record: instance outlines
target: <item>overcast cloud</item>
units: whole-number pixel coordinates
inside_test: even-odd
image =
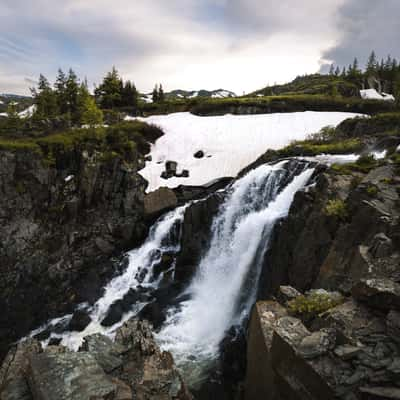
[[[308,0],[178,0],[63,0],[2,0],[0,4],[0,92],[26,93],[40,72],[53,79],[58,67],[75,69],[80,76],[86,76],[92,84],[98,81],[114,64],[125,78],[133,79],[141,91],[149,91],[156,82],[162,82],[168,91],[176,88],[191,89],[213,89],[221,87],[241,93],[251,91],[266,85],[291,79],[299,74],[317,72],[326,59],[347,65],[356,54],[362,60],[374,46],[379,54],[395,53],[398,41],[397,21],[400,16],[400,2],[396,0],[326,0],[322,1]]]

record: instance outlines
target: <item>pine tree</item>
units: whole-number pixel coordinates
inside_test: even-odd
[[[334,64],[331,64],[330,67],[329,71],[329,75],[332,75],[330,76],[334,75]]]
[[[52,89],[46,77],[40,74],[38,84],[38,88],[31,89],[32,95],[34,99],[34,103],[36,106],[36,110],[33,117],[37,121],[41,121],[53,119],[55,117],[59,114],[59,110],[57,104],[57,100],[56,93]]]
[[[137,109],[138,101],[138,94],[135,84],[128,80],[123,87],[122,96],[121,102],[124,107],[131,107],[135,110]]]
[[[7,119],[5,127],[7,132],[10,134],[14,135],[19,133],[19,132],[22,127],[22,122],[20,117],[19,116],[16,103],[12,102],[11,101],[8,105],[7,110]]]
[[[339,76],[340,74],[340,70],[339,66],[337,66],[334,73],[335,76]]]
[[[366,72],[367,76],[375,75],[377,72],[378,68],[378,64],[375,52],[373,51],[372,51],[368,59],[366,67]],[[357,61],[356,67],[358,67],[358,63]]]
[[[78,97],[79,93],[79,81],[77,76],[74,71],[70,68],[66,82],[66,94],[67,108],[67,112],[70,116],[71,120],[74,124],[79,123]]]
[[[115,67],[113,67],[111,72],[107,73],[107,74],[103,79],[103,81],[99,87],[95,89],[95,94],[96,98],[103,109],[113,109],[117,107],[121,106],[121,102],[123,89],[123,84],[122,80],[119,76],[119,74]]]
[[[159,92],[158,85],[156,84],[153,90],[152,95],[152,99],[153,103],[158,103],[159,99]]]
[[[164,102],[165,98],[165,95],[163,89],[162,84],[159,85],[158,96],[158,101],[160,102]]]
[[[103,112],[98,108],[96,103],[93,97],[89,95],[84,99],[81,117],[80,121],[81,125],[87,125],[90,127],[94,127],[103,123]]]
[[[68,112],[67,89],[66,91],[67,82],[67,78],[65,74],[62,70],[63,69],[59,69],[55,84],[54,85],[55,90],[56,94],[58,107],[61,114],[64,114]]]

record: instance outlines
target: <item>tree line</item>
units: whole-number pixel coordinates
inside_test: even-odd
[[[382,91],[394,94],[398,96],[400,95],[400,64],[396,58],[392,58],[389,54],[386,59],[378,60],[375,51],[372,51],[363,70],[360,66],[358,59],[354,57],[354,61],[347,68],[332,64],[330,65],[329,75],[341,77],[361,87],[368,87],[370,82],[379,81],[382,87]]]

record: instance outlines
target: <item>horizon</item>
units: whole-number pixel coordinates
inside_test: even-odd
[[[252,92],[269,85],[289,82],[297,76],[327,71],[329,64],[347,66],[356,56],[363,67],[371,50],[375,50],[378,58],[385,58],[389,54],[398,58],[400,54],[397,44],[397,17],[400,13],[400,3],[396,0],[377,2],[370,0],[328,0],[321,5],[312,0],[283,0],[278,7],[269,0],[206,0],[201,3],[195,0],[173,0],[167,4],[159,0],[148,2],[138,0],[134,5],[126,0],[107,1],[69,0],[60,5],[47,0],[4,0],[0,6],[0,92],[27,95],[41,72],[53,83],[59,67],[65,70],[71,67],[83,79],[87,76],[91,90],[114,65],[122,77],[133,81],[141,93],[150,93],[156,83],[162,83],[166,92],[178,89],[191,91],[225,89],[240,95]]]

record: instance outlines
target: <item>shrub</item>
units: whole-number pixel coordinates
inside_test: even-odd
[[[338,217],[339,219],[344,220],[348,217],[348,213],[346,205],[344,201],[340,199],[332,199],[334,200],[329,200],[325,208],[325,213],[327,214],[325,215]]]
[[[372,185],[367,187],[366,192],[367,192],[369,196],[374,197],[378,194],[378,188],[375,186]]]
[[[289,312],[297,316],[300,316],[307,319],[314,317],[340,304],[344,301],[343,297],[337,293],[333,293],[316,291],[312,291],[306,295],[301,295],[292,300],[288,302]]]

